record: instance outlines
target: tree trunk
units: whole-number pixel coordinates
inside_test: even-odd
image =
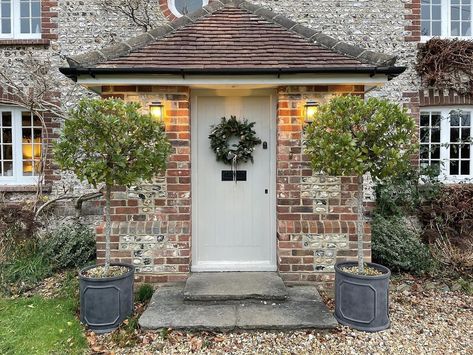
[[[364,193],[363,186],[363,176],[358,176],[358,183],[357,206],[357,233],[358,255],[358,270],[360,274],[364,274],[364,252],[363,248],[364,232],[364,220],[363,197]]]
[[[107,184],[106,189],[106,203],[105,212],[106,216],[105,237],[105,272],[108,276],[110,265],[110,248],[111,226],[111,186]]]

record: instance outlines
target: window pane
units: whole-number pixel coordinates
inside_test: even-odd
[[[9,161],[4,161],[2,165],[3,167],[2,175],[5,176],[13,176],[13,162]]]
[[[459,142],[459,129],[457,128],[451,128],[450,133],[450,142]]]
[[[430,22],[424,21],[422,21],[421,28],[421,35],[425,36],[429,36],[430,34]]]
[[[434,159],[440,159],[440,145],[432,145],[431,152],[431,158]]]
[[[429,114],[426,114],[422,113],[420,117],[420,125],[423,126],[428,126],[430,125],[429,118]]]
[[[30,28],[30,23],[29,19],[21,19],[20,22],[21,23],[20,28],[21,33],[25,34],[26,33],[31,33]]]
[[[464,144],[461,150],[461,158],[465,159],[469,159],[470,158],[470,154],[471,146],[470,144]]]
[[[450,125],[453,126],[459,126],[459,121],[460,123],[459,116],[457,113],[451,113],[450,116]]]
[[[439,21],[435,21],[433,22],[432,23],[432,31],[431,35],[434,36],[440,36],[441,34],[441,22]]]
[[[175,0],[175,6],[178,11],[182,14],[188,14],[196,11],[202,7],[203,5],[203,0]]]
[[[451,25],[451,35],[454,36],[459,36],[460,34],[460,23],[458,22],[452,22]]]
[[[471,6],[469,5],[467,5],[462,7],[462,20],[470,20],[471,18]]]
[[[32,176],[33,174],[33,161],[24,161],[23,164],[23,175],[26,176]]]
[[[420,148],[420,158],[423,159],[429,159],[429,145],[421,145]]]
[[[13,152],[12,145],[9,145],[6,144],[2,145],[2,159],[5,160],[13,160]]]
[[[459,173],[459,162],[457,161],[450,161],[450,175],[458,175]]]
[[[430,6],[428,5],[422,4],[421,11],[421,19],[424,20],[429,20],[430,18]]]
[[[428,142],[430,141],[429,136],[430,130],[427,128],[422,128],[420,131],[420,136],[421,142]]]
[[[31,143],[32,136],[32,132],[31,128],[24,128],[23,127],[22,132],[23,143],[27,143],[25,142]]]
[[[12,129],[10,128],[3,128],[2,131],[2,142],[3,144],[8,143],[12,144]]]
[[[453,159],[458,159],[459,157],[459,146],[457,145],[452,145],[454,144],[450,145],[450,158]]]
[[[42,130],[37,128],[35,129],[33,129],[33,137],[35,140],[35,141],[41,138],[42,132]]]
[[[441,6],[432,6],[432,20],[440,20],[441,18]]]
[[[12,116],[11,112],[2,112],[1,120],[0,125],[4,127],[11,127],[12,123]]]
[[[34,17],[40,17],[40,2],[38,1],[34,1],[36,2],[32,2],[31,9],[31,16]]]
[[[470,36],[471,34],[471,27],[470,22],[463,22],[462,25],[462,36]]]
[[[464,114],[466,115],[462,115],[462,119],[461,121],[462,126],[470,126],[470,114]]]
[[[31,17],[30,16],[30,6],[29,1],[25,2],[26,1],[22,1],[20,5],[20,17],[25,18]]]
[[[440,129],[436,128],[433,128],[431,132],[431,142],[439,143],[440,141]]]
[[[461,131],[461,141],[466,142],[464,141],[469,141],[470,139],[470,128],[462,128]]]
[[[432,126],[434,127],[438,127],[440,126],[441,116],[440,114],[434,113],[432,115]]]
[[[462,160],[464,161],[461,161],[461,172],[460,170],[461,175],[470,175],[470,161],[466,160]]]
[[[22,125],[23,127],[27,127],[31,126],[32,122],[32,116],[30,112],[22,112]]]
[[[2,19],[1,24],[1,33],[6,34],[8,34],[12,32],[11,29],[11,20],[9,19]]]
[[[38,127],[42,127],[42,124],[40,118],[37,116],[33,116],[33,126]]]
[[[460,20],[460,10],[459,6],[453,6],[451,8],[451,19],[455,21],[456,20]],[[453,5],[453,3],[451,4]]]
[[[11,6],[9,2],[2,2],[1,5],[1,17],[4,18],[10,18],[11,16]]]
[[[41,31],[40,22],[40,18],[33,18],[32,21],[32,33],[40,33]]]

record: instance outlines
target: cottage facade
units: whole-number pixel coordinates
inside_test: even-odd
[[[0,185],[6,204],[33,198],[37,189],[35,178],[41,148],[56,139],[62,118],[47,111],[44,115],[45,129],[41,138],[41,124],[27,109],[19,108],[11,82],[28,86],[26,71],[29,63],[49,63],[46,75],[57,89],[48,91],[50,101],[67,107],[92,91],[104,97],[116,97],[141,103],[144,111],[157,103],[163,106],[163,117],[173,149],[166,174],[149,183],[113,192],[112,258],[137,266],[138,281],[161,282],[184,280],[190,271],[260,270],[271,271],[278,270],[287,283],[314,282],[321,286],[331,286],[335,262],[356,257],[355,208],[356,181],[349,177],[327,177],[311,171],[303,154],[302,139],[306,107],[309,102],[323,103],[335,95],[346,94],[386,97],[405,105],[418,121],[430,150],[421,157],[424,164],[438,162],[436,147],[444,158],[447,154],[437,141],[437,117],[455,107],[463,108],[461,123],[451,129],[470,129],[468,97],[423,88],[414,68],[417,46],[430,35],[437,35],[438,23],[452,22],[450,32],[457,26],[453,16],[437,19],[437,4],[417,0],[363,1],[306,1],[297,5],[290,1],[188,1],[161,0],[146,2],[150,7],[141,9],[140,21],[134,20],[115,7],[106,7],[99,1],[2,1],[0,45],[3,89],[0,95],[3,131]],[[245,182],[222,182],[222,172],[230,169],[216,162],[208,150],[208,130],[221,116],[237,115],[256,122],[257,134],[267,145],[255,151],[255,162],[238,168],[247,174]],[[42,191],[52,197],[67,193],[79,194],[91,189],[71,176],[58,170],[47,154]],[[104,257],[103,227],[100,204],[94,201],[81,212],[97,228],[98,260]],[[471,157],[464,152],[444,174],[454,180],[472,176]],[[236,53],[224,43],[238,37],[244,51]],[[439,8],[442,14],[458,6],[452,1]],[[460,30],[468,36],[467,18],[461,19]],[[364,247],[366,258],[371,258],[369,236]],[[365,195],[367,207],[372,205],[371,191],[367,188]],[[243,60],[228,64],[233,53]],[[68,215],[68,208],[59,208],[55,213]],[[442,140],[451,140],[449,135],[439,133]],[[251,53],[259,50],[257,64]],[[277,51],[261,50],[263,44]],[[448,132],[449,127],[442,127],[438,131]]]

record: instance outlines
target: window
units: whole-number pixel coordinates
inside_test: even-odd
[[[420,158],[421,166],[430,166],[437,167],[440,175],[448,180],[455,181],[469,179],[473,178],[473,163],[472,144],[473,130],[472,117],[473,107],[465,107],[463,108],[435,108],[431,110],[422,110],[420,118]]]
[[[41,5],[40,0],[0,0],[0,39],[34,39],[41,38]]]
[[[168,6],[171,11],[176,17],[180,17],[187,14],[194,12],[198,10],[209,3],[209,0],[167,0]]]
[[[472,0],[421,0],[421,35],[425,37],[437,36],[448,37],[465,37],[472,36],[472,18],[471,14],[472,8]]]
[[[0,184],[30,184],[35,183],[40,172],[41,168],[42,134],[42,127],[41,120],[37,117],[29,112],[16,108],[0,107]]]

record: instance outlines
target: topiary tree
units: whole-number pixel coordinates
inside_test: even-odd
[[[143,115],[138,112],[140,105],[133,103],[127,103],[118,99],[83,99],[76,108],[71,111],[58,141],[54,147],[55,159],[62,169],[74,172],[79,179],[86,181],[95,187],[101,184],[105,186],[105,193],[106,205],[105,210],[106,218],[105,239],[106,243],[105,252],[105,271],[107,275],[110,266],[111,202],[111,191],[114,186],[129,186],[143,180],[150,180],[157,174],[165,170],[171,147],[167,139],[164,127],[162,123],[152,119],[149,115]]]
[[[363,194],[363,176],[369,173],[374,181],[386,179],[408,170],[411,163],[411,159],[416,148],[415,139],[415,122],[405,111],[397,105],[386,100],[371,98],[366,101],[356,96],[342,96],[333,99],[328,103],[319,107],[313,122],[308,125],[305,137],[305,150],[309,157],[313,169],[334,176],[358,176],[358,185],[357,202],[358,268],[359,273],[364,273],[363,252],[364,227]]]

